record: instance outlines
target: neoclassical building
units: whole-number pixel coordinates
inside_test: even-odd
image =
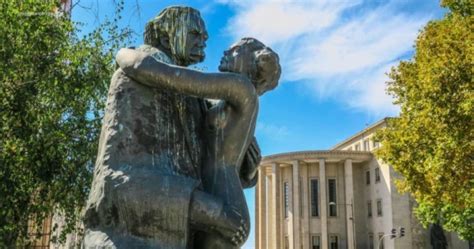
[[[386,118],[338,144],[330,150],[322,151],[305,151],[277,154],[264,157],[259,168],[259,181],[256,188],[256,249],[352,249],[356,248],[369,249],[383,248],[388,249],[402,249],[431,248],[430,233],[418,223],[412,211],[415,201],[407,194],[399,194],[393,182],[398,176],[391,167],[379,161],[371,152],[380,145],[372,139],[375,131],[386,126]],[[469,249],[468,243],[459,240],[455,234],[445,233],[449,249]],[[390,240],[389,234],[393,228],[405,228],[405,237]]]

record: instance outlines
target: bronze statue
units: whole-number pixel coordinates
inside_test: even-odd
[[[139,71],[150,69],[139,67],[134,71],[127,67],[126,60],[122,61],[119,52],[118,61],[125,70],[117,70],[111,81],[91,193],[86,207],[85,222],[86,231],[84,242],[86,248],[238,248],[247,238],[249,226],[247,207],[242,192],[242,186],[253,186],[256,180],[255,171],[260,157],[257,145],[253,137],[257,107],[255,97],[246,78],[227,73],[220,76],[200,74],[217,79],[228,79],[221,87],[213,86],[214,94],[199,87],[200,81],[191,77],[186,84],[179,78],[168,77],[168,84],[180,88],[166,87],[160,82],[155,82],[156,77],[167,77],[163,67],[174,69],[173,73],[187,74],[197,72],[172,65],[187,66],[203,60],[207,33],[198,11],[188,7],[171,7],[164,10],[146,26],[145,44],[133,52],[147,63],[139,65],[154,65],[153,75]],[[231,79],[246,83],[246,88],[241,86],[240,94],[248,93],[247,102],[236,109],[233,97],[220,94],[231,89],[225,86]],[[255,76],[264,72],[269,66],[253,71],[246,67],[228,70]],[[213,97],[225,100],[208,110],[202,98]],[[232,113],[252,109],[247,105],[253,103],[255,108],[253,115],[243,117],[241,121]],[[248,121],[246,133],[236,134],[242,130],[243,120]],[[189,82],[194,82],[199,90],[187,89],[185,85],[194,86]],[[237,136],[241,143],[231,144]],[[223,193],[223,184],[227,192]],[[264,92],[257,87],[257,92]],[[262,54],[262,58],[270,59]]]
[[[206,131],[208,156],[204,158],[203,182],[205,191],[223,199],[225,204],[234,209],[243,220],[245,225],[244,232],[248,231],[249,221],[247,206],[237,172],[245,154],[245,150],[249,145],[254,133],[258,108],[258,96],[271,89],[276,87],[280,73],[280,68],[277,54],[257,40],[252,38],[244,38],[225,52],[218,70],[229,73],[205,73],[163,63],[157,61],[147,54],[123,48],[117,55],[117,62],[127,75],[139,82],[150,86],[163,88],[169,91],[182,93],[204,98],[220,99],[221,101],[208,111],[206,115]],[[247,234],[239,233],[229,239],[219,234],[213,233],[206,233],[205,238],[196,241],[196,248],[234,248],[241,245],[245,241]]]

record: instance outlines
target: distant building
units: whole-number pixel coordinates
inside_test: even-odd
[[[394,180],[399,177],[393,168],[376,159],[371,151],[381,146],[372,139],[375,131],[386,126],[386,118],[358,133],[327,151],[303,151],[271,155],[263,158],[259,170],[259,180],[256,190],[256,249],[375,249],[379,248],[390,249],[408,249],[431,248],[429,231],[423,228],[416,219],[412,210],[416,202],[407,194],[399,194],[394,184]],[[449,249],[469,249],[468,243],[460,240],[454,233],[445,233]],[[405,227],[405,237],[392,239],[388,235],[392,228]]]

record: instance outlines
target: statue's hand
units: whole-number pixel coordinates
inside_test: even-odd
[[[246,240],[248,236],[249,229],[249,225],[248,221],[244,220],[242,216],[238,210],[231,206],[226,206],[223,211],[222,222],[223,226],[221,228],[217,229],[220,234],[225,238],[229,240],[233,245],[239,246],[243,244]]]
[[[254,138],[249,146],[247,153],[247,158],[249,162],[249,168],[245,175],[248,180],[252,179],[255,177],[256,173],[258,170],[258,166],[260,163],[262,156],[261,158],[261,153],[260,148],[255,138]]]
[[[235,207],[224,204],[223,201],[210,194],[198,190],[193,193],[193,197],[191,201],[190,218],[190,222],[196,229],[207,232],[218,234],[224,238],[228,242],[240,246],[248,237],[250,225],[250,219],[247,210],[240,210]]]
[[[258,144],[255,137],[253,137],[252,141],[248,147],[245,155],[244,160],[239,171],[242,187],[245,188],[253,187],[256,183],[258,177],[256,176],[261,159],[261,152]]]

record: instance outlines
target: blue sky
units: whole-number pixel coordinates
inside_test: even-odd
[[[126,2],[121,25],[131,27],[137,34],[132,45],[141,45],[143,29],[147,21],[165,7],[171,5],[188,5],[200,10],[209,34],[206,51],[206,61],[196,66],[207,71],[216,71],[223,50],[242,37],[255,37],[274,49],[280,56],[282,67],[282,77],[279,85],[275,90],[264,95],[259,102],[261,106],[256,133],[263,155],[300,150],[328,149],[337,143],[384,117],[397,115],[399,109],[392,104],[391,98],[385,94],[386,73],[401,60],[411,59],[413,52],[413,45],[419,31],[428,21],[442,17],[444,11],[436,0],[268,0],[213,0],[169,1],[134,0]],[[86,32],[113,13],[114,0],[82,0],[73,10],[73,19],[86,23],[84,28]],[[252,217],[254,212],[254,190],[245,190]],[[254,248],[254,230],[244,248]]]

